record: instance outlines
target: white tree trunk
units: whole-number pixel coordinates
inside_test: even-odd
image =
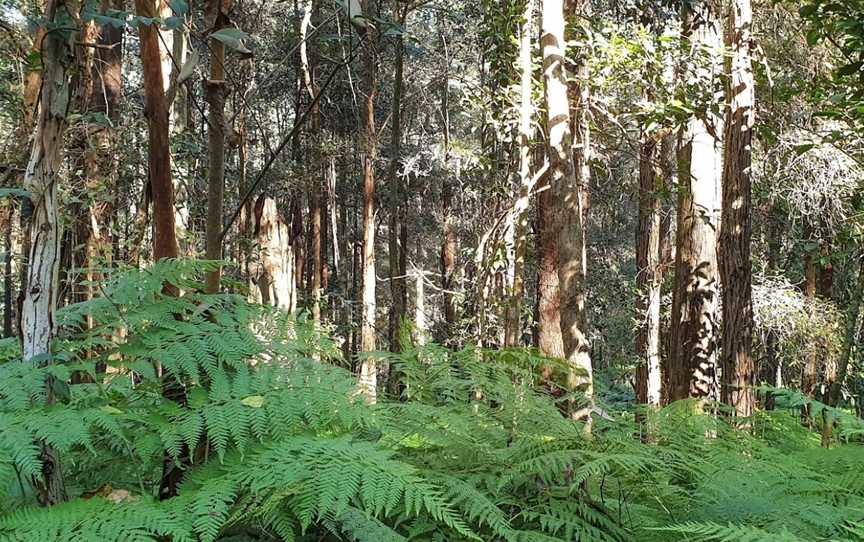
[[[23,359],[27,360],[39,355],[50,354],[55,328],[55,318],[59,281],[60,245],[62,234],[58,213],[57,195],[64,135],[67,127],[66,119],[70,100],[70,82],[66,72],[73,60],[70,47],[58,37],[48,36],[43,41],[42,61],[43,65],[41,94],[39,114],[30,156],[24,179],[24,187],[29,193],[34,207],[30,222],[30,241],[23,303],[21,311],[21,328]],[[57,9],[52,1],[46,11]]]
[[[575,141],[572,133],[566,62],[564,5],[562,0],[543,0],[541,41],[546,98],[550,185],[557,214],[554,226],[558,242],[558,272],[561,307],[561,329],[566,358],[571,367],[570,386],[590,397],[593,392],[592,368],[586,330],[585,305],[585,285],[586,263],[584,223],[584,184],[587,180],[587,162],[588,140],[585,112],[587,88],[587,80],[577,81],[577,102],[574,107],[574,127],[578,132]],[[587,77],[587,68],[583,68],[578,75],[582,78]],[[583,10],[588,5],[584,0],[580,5]]]
[[[526,249],[526,238],[529,196],[534,184],[531,174],[531,140],[533,136],[533,120],[534,108],[532,98],[532,72],[531,41],[534,11],[534,0],[527,0],[525,7],[523,22],[520,31],[519,63],[520,67],[520,111],[519,138],[519,183],[512,227],[513,259],[508,275],[511,296],[507,308],[507,315],[505,325],[505,346],[518,346],[521,336],[521,321],[522,299],[524,292],[524,264]]]
[[[290,241],[290,227],[279,215],[275,200],[267,198],[258,204],[256,211],[256,230],[258,234],[258,244],[260,251],[257,263],[251,269],[256,276],[262,302],[288,311],[292,310],[295,297],[294,256]]]
[[[417,346],[423,346],[426,342],[427,327],[425,309],[425,279],[423,270],[416,267],[414,272],[415,286],[415,313],[414,317],[415,331],[415,342]]]

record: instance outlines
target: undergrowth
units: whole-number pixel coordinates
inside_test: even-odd
[[[757,414],[743,431],[685,401],[646,415],[651,438],[642,438],[631,412],[608,410],[596,418],[592,433],[561,415],[561,398],[539,380],[544,368],[565,369],[529,350],[451,351],[435,344],[405,348],[401,354],[379,354],[401,378],[398,397],[385,397],[375,405],[365,404],[333,341],[304,322],[229,294],[197,294],[207,262],[164,262],[146,270],[132,270],[107,283],[100,298],[64,308],[60,313],[61,333],[50,360],[20,361],[14,341],[0,342],[0,486],[0,541],[200,540],[505,541],[663,541],[864,540],[864,452],[854,428],[844,434],[847,442],[830,450],[820,449],[818,436],[802,427],[794,406]],[[40,441],[58,450],[71,501],[49,508],[36,508],[32,480],[40,475]],[[179,464],[195,455],[176,498],[156,499],[165,455]],[[170,401],[161,394],[166,381],[182,387],[186,401]],[[178,299],[162,294],[165,281],[186,292]]]

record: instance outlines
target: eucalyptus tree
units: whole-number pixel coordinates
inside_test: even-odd
[[[699,114],[691,117],[679,137],[679,187],[676,247],[675,282],[672,308],[668,398],[673,401],[690,397],[718,399],[717,347],[719,330],[719,284],[716,242],[719,227],[720,179],[722,168],[722,150],[721,146],[722,120],[713,107],[719,101],[716,88],[722,65],[722,40],[718,2],[707,1],[684,7],[682,16],[685,34],[692,44],[693,68],[685,75],[703,83],[702,94],[696,105]]]
[[[747,417],[752,414],[755,404],[755,371],[752,349],[753,327],[751,249],[751,212],[752,208],[751,183],[752,137],[755,116],[753,63],[752,8],[750,0],[734,0],[729,13],[729,40],[732,50],[727,117],[725,122],[722,191],[722,223],[720,239],[720,256],[723,291],[722,369],[724,378],[723,399],[734,408],[738,416]]]
[[[64,155],[63,142],[68,125],[68,116],[71,98],[71,76],[74,59],[74,45],[79,35],[66,10],[72,7],[61,0],[47,0],[44,12],[46,31],[40,34],[39,50],[41,61],[40,103],[29,161],[24,176],[24,187],[33,205],[33,212],[29,225],[30,242],[21,312],[22,359],[29,363],[45,366],[52,357],[52,344],[57,330],[56,315],[59,288],[60,248],[62,233],[58,197],[58,185],[61,179],[61,167]],[[59,454],[45,442],[40,444],[41,478],[33,481],[40,504],[46,506],[67,500],[67,494]],[[54,391],[61,383],[48,376],[46,401],[51,404],[56,400]]]
[[[578,81],[576,90],[579,97],[571,116],[571,105],[568,96],[568,73],[566,63],[565,13],[563,0],[543,0],[541,12],[541,44],[543,60],[550,190],[554,198],[548,202],[554,206],[554,217],[551,225],[556,237],[558,255],[557,268],[560,302],[560,323],[565,358],[570,365],[570,388],[583,390],[590,397],[592,390],[592,370],[586,328],[584,280],[586,271],[584,224],[584,184],[587,180],[587,158],[588,148],[586,79]],[[589,5],[588,2],[580,2],[578,8],[581,16]],[[577,77],[584,77],[587,71],[579,70]],[[574,140],[574,128],[578,133]]]
[[[379,33],[374,24],[367,24],[364,37],[363,52],[363,66],[364,120],[362,168],[363,185],[362,242],[362,287],[361,302],[362,308],[360,352],[367,353],[374,351],[376,347],[376,291],[375,238],[375,164],[378,154],[378,136],[375,119],[375,103],[378,92],[378,48]],[[368,401],[375,403],[377,392],[377,364],[373,356],[366,356],[361,360],[360,379],[360,388]],[[377,13],[377,0],[365,0],[362,4],[363,13],[371,18],[371,14]]]

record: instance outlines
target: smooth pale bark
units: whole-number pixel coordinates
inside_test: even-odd
[[[531,40],[535,2],[528,0],[525,5],[522,24],[519,33],[520,104],[519,113],[519,182],[516,200],[518,206],[514,209],[513,232],[513,264],[510,297],[507,307],[505,327],[505,346],[516,346],[520,344],[522,332],[521,317],[524,289],[524,272],[527,243],[526,237],[530,194],[533,183],[531,172],[531,142],[533,135],[533,121],[534,109],[532,97],[532,69]]]
[[[139,23],[140,51],[142,65],[145,101],[145,115],[148,125],[148,156],[149,178],[152,195],[153,219],[153,259],[157,261],[164,258],[175,258],[179,255],[175,229],[174,190],[171,175],[171,160],[169,146],[169,111],[166,99],[159,43],[159,32],[156,26]],[[147,18],[156,18],[156,6],[152,0],[135,0],[136,11],[139,16]]]
[[[720,143],[713,134],[722,133],[721,119],[710,112],[690,119],[679,144],[679,201],[676,243],[676,267],[671,320],[669,394],[668,398],[672,401],[693,397],[719,399],[716,355],[719,331],[718,318],[719,285],[718,280],[716,238],[719,225],[719,184],[722,171]],[[712,7],[706,4],[699,4],[697,16],[692,19],[700,22],[693,31],[691,41],[693,45],[714,52],[709,64],[696,67],[699,77],[713,78],[718,76],[722,62],[720,33]]]
[[[587,397],[592,395],[592,369],[586,330],[585,301],[585,281],[586,267],[584,217],[588,143],[586,107],[587,80],[583,78],[576,82],[573,127],[577,132],[575,138],[571,130],[571,111],[568,96],[568,82],[565,53],[565,16],[563,0],[543,0],[541,41],[545,90],[549,166],[550,202],[554,207],[554,227],[557,241],[561,331],[564,348],[564,356],[572,368],[568,385],[583,392]],[[586,76],[587,68],[580,68],[577,77]],[[587,2],[579,2],[580,14],[587,6]]]
[[[332,247],[333,271],[332,280],[337,283],[340,276],[340,240],[338,224],[338,212],[336,188],[337,176],[335,158],[331,156],[328,163],[327,188],[328,209],[329,213],[328,220],[331,231],[330,239]]]
[[[70,69],[74,61],[73,44],[77,36],[75,32],[63,33],[47,32],[41,42],[42,80],[40,92],[40,107],[29,160],[24,177],[24,189],[28,191],[33,205],[33,213],[30,219],[30,243],[21,315],[22,359],[44,365],[48,363],[56,327],[55,317],[59,284],[60,246],[62,236],[57,197],[64,138],[67,127],[67,117],[71,96]],[[58,454],[55,450],[43,442],[41,446],[42,476],[33,481],[39,503],[45,507],[67,500],[65,484]],[[45,9],[45,19],[53,23],[58,10],[66,8],[61,1],[48,0]],[[54,402],[51,381],[45,383],[48,391],[47,403]]]
[[[377,32],[370,27],[363,50],[365,70],[363,79],[365,98],[362,168],[363,172],[362,253],[362,288],[361,302],[362,310],[360,348],[361,353],[370,353],[376,349],[376,298],[375,249],[375,163],[378,152],[378,145],[375,118],[375,99],[377,95]],[[361,362],[359,383],[361,392],[369,402],[375,403],[377,395],[377,362],[372,356],[364,356]],[[363,5],[363,13],[375,13],[375,0],[364,0]]]
[[[205,94],[209,109],[208,125],[208,185],[205,256],[209,260],[222,260],[222,241],[225,156],[224,109],[227,86],[225,78],[225,45],[217,39],[211,37],[209,41],[210,57],[210,77],[204,82]],[[223,0],[208,0],[205,6],[205,22],[211,31],[215,32],[226,26],[232,2]],[[205,292],[210,293],[218,293],[221,271],[221,266],[205,274]]]
[[[425,301],[425,279],[423,270],[419,268],[415,268],[414,272],[415,292],[414,321],[414,341],[417,346],[423,346],[426,342],[427,329]]]
[[[405,222],[405,206],[402,183],[398,173],[401,150],[402,134],[402,107],[404,56],[404,44],[400,33],[395,40],[396,52],[392,108],[393,114],[390,147],[390,161],[388,175],[390,198],[389,237],[389,280],[392,302],[389,321],[389,335],[390,351],[395,352],[400,351],[399,337],[401,328],[406,316],[407,298],[406,271],[404,267],[406,247],[405,240],[407,229]],[[407,14],[407,4],[402,10],[398,24],[404,28]]]
[[[636,340],[636,349],[639,360],[636,376],[636,395],[638,403],[657,406],[661,403],[660,337],[661,284],[662,280],[661,261],[661,209],[659,193],[664,183],[660,162],[659,143],[653,134],[644,133],[641,144],[639,170],[639,216],[637,226],[636,258],[637,270],[636,282],[637,290],[636,318],[639,325]]]
[[[750,417],[755,405],[755,368],[752,352],[753,321],[751,253],[751,188],[752,130],[755,118],[755,99],[753,71],[751,62],[752,32],[752,10],[750,0],[734,0],[730,13],[731,45],[732,52],[729,90],[731,94],[725,127],[725,155],[722,184],[722,222],[720,242],[721,267],[723,286],[723,304],[722,365],[724,378],[723,401],[732,406],[738,417]]]
[[[184,39],[182,29],[173,30],[159,26],[158,35],[159,53],[163,87],[168,110],[168,127],[169,139],[182,128],[178,114],[176,85],[172,84],[178,75],[182,60],[175,52],[182,52]],[[197,217],[192,216],[193,211],[187,187],[182,178],[189,173],[189,165],[182,162],[176,162],[172,154],[170,168],[183,171],[172,179],[174,186],[174,220],[179,256],[196,257],[196,240],[189,237],[192,223]],[[169,0],[155,0],[158,14],[163,21],[175,15]],[[123,5],[118,9],[123,10]]]
[[[256,203],[254,213],[256,239],[260,252],[255,265],[251,266],[252,273],[256,278],[261,297],[262,303],[286,310],[291,309],[295,285],[293,274],[294,261],[290,239],[290,226],[281,218],[274,199],[262,196]]]

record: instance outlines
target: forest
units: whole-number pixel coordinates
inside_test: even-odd
[[[864,357],[861,310],[864,284],[864,0],[0,0],[0,538],[0,542],[84,541],[225,542],[652,542],[864,541]]]

